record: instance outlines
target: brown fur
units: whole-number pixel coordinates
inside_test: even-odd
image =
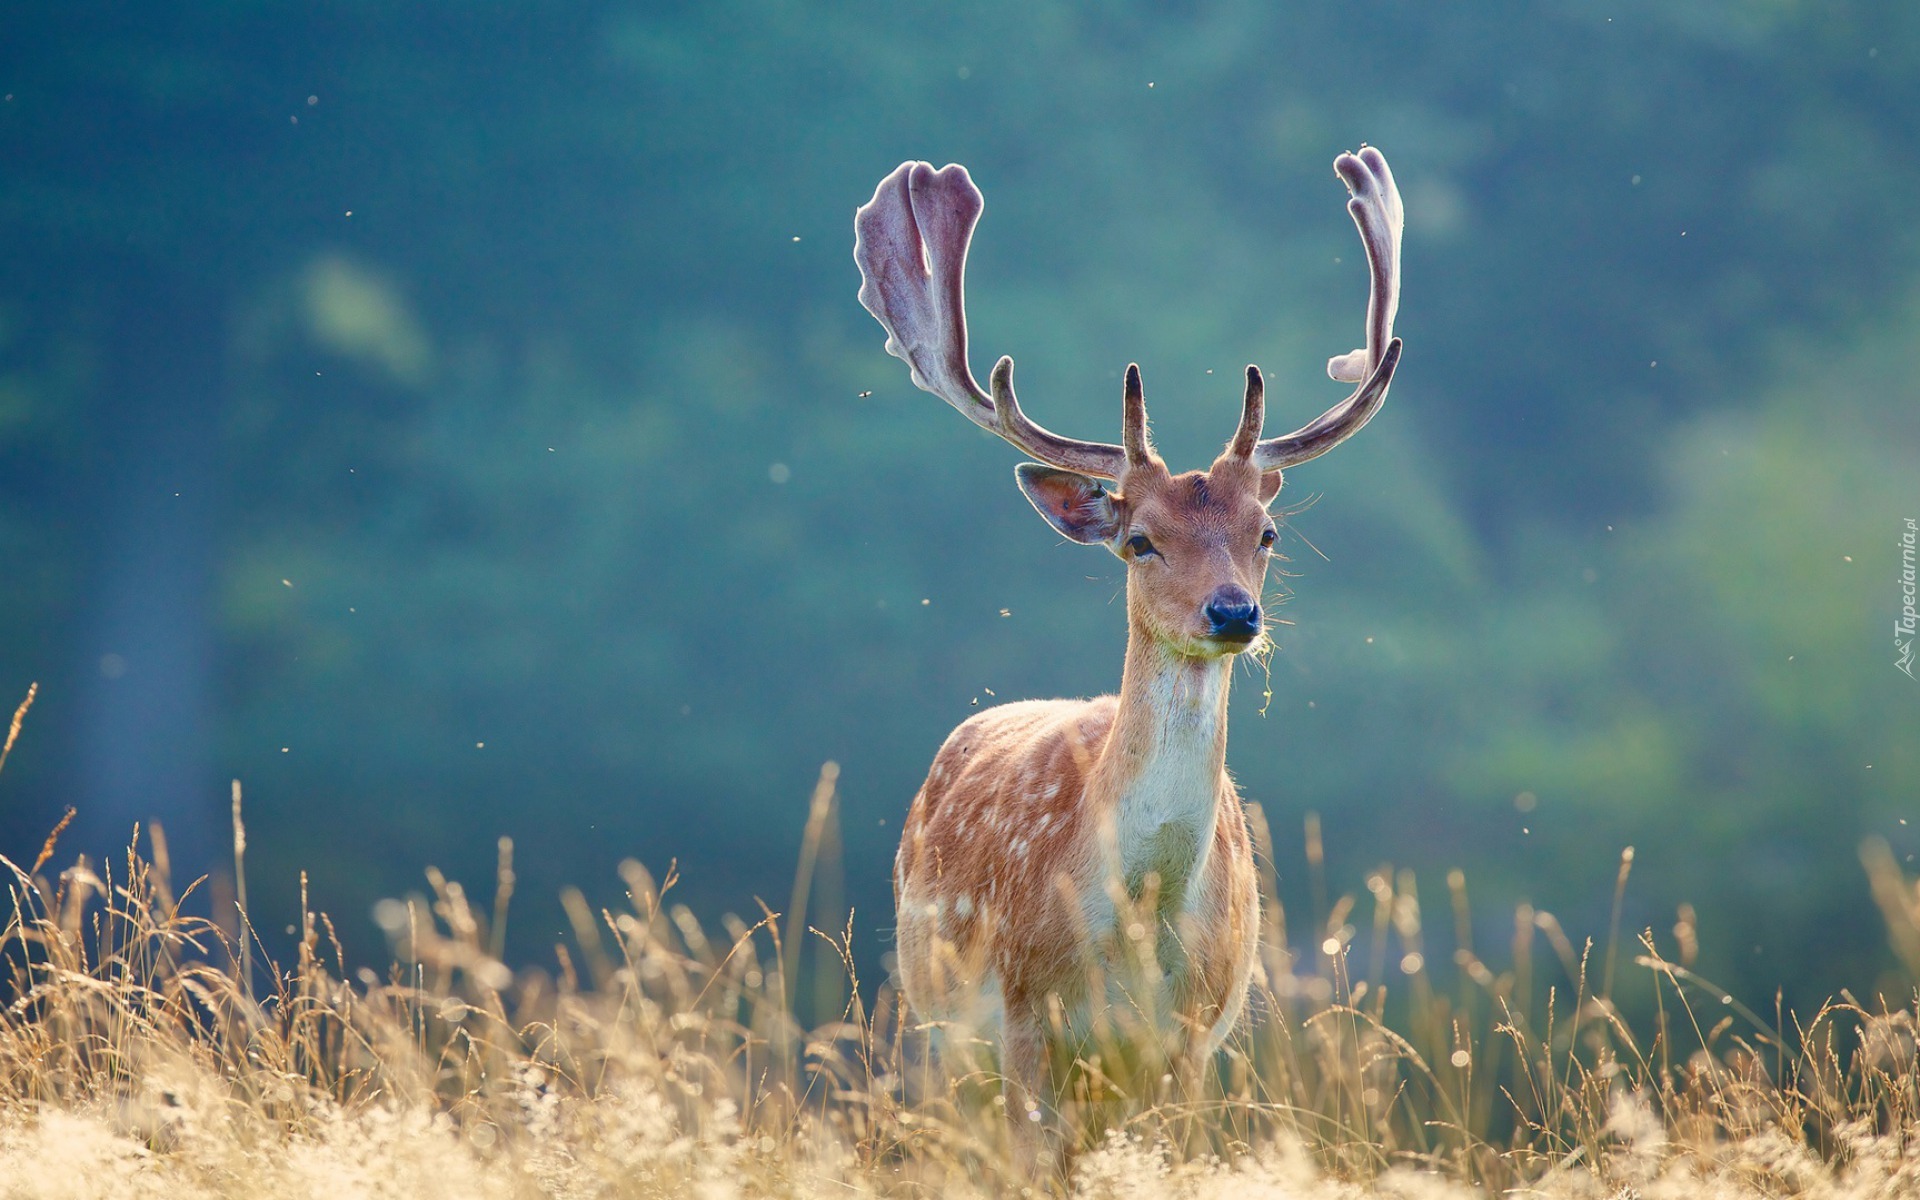
[[[1160,979],[1136,1005],[1154,1008],[1189,1076],[1239,1019],[1254,964],[1259,906],[1251,848],[1239,795],[1225,769],[1227,681],[1232,655],[1248,647],[1210,641],[1202,608],[1216,589],[1233,584],[1258,597],[1270,555],[1259,545],[1274,488],[1243,460],[1224,458],[1208,473],[1171,477],[1156,458],[1129,472],[1114,500],[1122,519],[1113,537],[1121,549],[1135,532],[1149,536],[1158,553],[1133,563],[1128,576],[1129,643],[1121,693],[1088,700],[1024,701],[988,709],[958,727],[942,746],[906,820],[895,871],[900,976],[910,1005],[924,1019],[978,1028],[1000,1024],[1008,1076],[1039,1104],[1053,1091],[1044,1065],[1058,1045],[1047,1009],[1056,1001],[1068,1031],[1084,1029],[1105,997],[1091,995],[1089,980],[1124,978],[1128,925],[1152,924]],[[1136,816],[1152,825],[1128,845],[1119,844]],[[1172,815],[1156,825],[1156,804]]]

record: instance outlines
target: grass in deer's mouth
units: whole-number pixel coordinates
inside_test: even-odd
[[[8,893],[0,1019],[0,1196],[621,1196],[998,1195],[1058,1186],[1012,1176],[989,1055],[935,1061],[886,988],[852,991],[838,1019],[803,1029],[790,1002],[807,945],[823,970],[851,970],[850,932],[823,933],[776,913],[707,930],[637,863],[623,867],[628,907],[596,913],[570,895],[575,934],[550,971],[511,971],[498,959],[503,903],[483,912],[459,883],[430,872],[431,894],[383,908],[398,958],[383,977],[345,963],[325,916],[306,915],[294,962],[241,969],[243,934],[195,912],[201,893],[176,897],[164,871],[134,851],[111,869],[79,862],[54,876],[0,858]],[[1413,877],[1381,870],[1334,908],[1313,952],[1296,959],[1270,888],[1254,1016],[1222,1053],[1205,1095],[1172,1097],[1157,1089],[1151,1036],[1118,1012],[1072,1078],[1069,1121],[1090,1132],[1069,1186],[1083,1196],[1622,1195],[1900,1195],[1920,1187],[1920,1086],[1913,1009],[1834,1004],[1783,1031],[1731,1004],[1645,940],[1613,973],[1658,984],[1662,1010],[1653,1029],[1631,1030],[1611,1002],[1596,957],[1576,950],[1547,914],[1520,911],[1513,966],[1501,973],[1463,952],[1457,989],[1429,973]],[[1920,892],[1871,846],[1866,861],[1897,946],[1920,948]],[[1366,954],[1347,946],[1370,900],[1374,935]],[[833,799],[826,779],[810,826],[829,820]],[[511,889],[511,859],[503,847],[499,888]]]

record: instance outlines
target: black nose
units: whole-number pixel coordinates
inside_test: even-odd
[[[1213,636],[1229,640],[1250,640],[1259,634],[1262,624],[1260,606],[1245,592],[1236,588],[1218,592],[1203,608],[1203,615],[1210,623]]]

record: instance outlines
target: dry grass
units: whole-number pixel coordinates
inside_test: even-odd
[[[1223,1052],[1203,1100],[1172,1100],[1123,1018],[1075,1073],[1068,1122],[1087,1131],[1069,1183],[1021,1179],[1009,1166],[992,1074],[941,1066],[886,989],[843,985],[844,1019],[803,1030],[790,1003],[804,941],[846,965],[849,930],[824,936],[774,914],[708,931],[637,863],[625,866],[626,907],[596,913],[570,894],[575,933],[551,972],[512,972],[498,957],[512,864],[504,844],[495,905],[483,913],[459,884],[430,871],[431,895],[381,907],[399,959],[384,977],[346,965],[325,918],[308,915],[291,965],[248,959],[249,933],[190,914],[200,897],[171,893],[162,843],[101,870],[82,861],[51,877],[52,845],[30,869],[1,858],[10,896],[0,1014],[0,1196],[971,1196],[1068,1191],[1087,1197],[1595,1196],[1887,1196],[1920,1194],[1915,1014],[1837,1003],[1784,1030],[1716,994],[1641,938],[1640,953],[1586,955],[1546,913],[1519,912],[1509,971],[1497,973],[1464,950],[1444,993],[1425,960],[1420,904],[1409,874],[1374,873],[1363,896],[1333,905],[1314,958],[1296,961],[1271,892],[1256,1015]],[[1920,892],[1871,847],[1867,861],[1897,944],[1920,954]],[[1662,1011],[1654,1029],[1632,1032],[1609,999],[1613,979],[1658,979]],[[833,807],[828,785],[810,826],[809,858]],[[1358,923],[1372,921],[1365,955],[1348,953]]]

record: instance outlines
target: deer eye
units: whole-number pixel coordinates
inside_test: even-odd
[[[1145,534],[1136,533],[1127,539],[1126,546],[1130,555],[1136,559],[1159,553]]]
[[[1277,534],[1276,530],[1269,528],[1263,531],[1260,540],[1260,547],[1263,549],[1270,549],[1274,544],[1276,540]]]

